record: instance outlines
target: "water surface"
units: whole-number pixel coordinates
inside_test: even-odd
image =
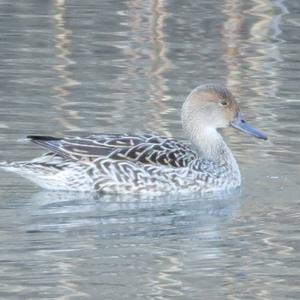
[[[239,162],[243,176],[243,186],[240,194],[201,198],[197,195],[152,197],[97,196],[82,194],[45,192],[13,174],[0,172],[0,298],[7,299],[278,299],[296,299],[300,297],[299,186],[299,131],[300,29],[298,1],[235,1],[231,0],[171,1],[158,0],[146,1],[62,1],[18,1],[0,0],[0,159],[17,160],[29,159],[42,152],[36,146],[15,143],[19,139],[29,134],[62,135],[95,132],[135,132],[151,130],[184,139],[180,122],[180,106],[191,89],[203,82],[221,82],[230,87],[240,103],[247,119],[270,135],[268,142],[258,141],[228,128],[224,133]]]

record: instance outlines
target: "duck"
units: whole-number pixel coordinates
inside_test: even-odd
[[[220,84],[205,84],[197,87],[190,92],[182,106],[181,115],[183,129],[190,143],[188,144],[171,137],[163,136],[156,133],[130,134],[126,133],[118,134],[91,134],[85,137],[72,136],[62,137],[31,135],[26,138],[32,142],[48,150],[45,154],[29,161],[9,162],[0,162],[0,168],[17,174],[28,179],[42,188],[50,190],[59,190],[123,194],[134,193],[153,193],[158,194],[187,192],[206,193],[238,189],[241,185],[241,173],[232,152],[225,142],[220,132],[223,128],[232,127],[259,139],[267,140],[266,134],[251,126],[242,115],[237,101],[229,89]]]

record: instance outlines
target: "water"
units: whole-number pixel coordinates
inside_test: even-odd
[[[203,82],[223,82],[233,89],[249,121],[269,134],[269,142],[258,141],[230,129],[224,133],[238,160],[243,176],[242,194],[202,199],[198,195],[153,197],[95,196],[83,194],[53,193],[40,190],[26,181],[12,174],[0,172],[0,299],[296,299],[300,298],[299,183],[299,91],[300,68],[299,1],[236,1],[232,0],[172,1],[157,0],[147,1],[40,1],[36,0],[18,1],[0,0],[0,21],[0,159],[17,160],[29,159],[42,152],[36,146],[19,144],[15,141],[29,134],[63,135],[92,132],[135,132],[151,130],[182,138],[179,110],[183,100],[192,88]]]

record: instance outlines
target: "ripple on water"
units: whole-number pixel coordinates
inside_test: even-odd
[[[85,3],[81,1],[44,1],[30,0],[23,2],[2,0],[0,16],[0,99],[1,159],[27,159],[41,153],[35,146],[14,143],[27,134],[58,135],[89,132],[133,132],[151,130],[183,138],[180,121],[180,107],[187,94],[198,84],[211,81],[223,82],[231,87],[248,119],[269,135],[269,142],[257,141],[232,130],[226,130],[227,138],[238,159],[244,179],[241,196],[203,199],[197,196],[147,198],[116,196],[95,197],[77,194],[41,192],[24,180],[10,174],[0,173],[0,291],[3,298],[41,299],[46,298],[145,299],[199,299],[199,295],[208,299],[299,299],[299,214],[298,195],[299,137],[298,132],[299,80],[299,17],[297,1],[201,1],[201,10],[197,1],[180,3],[161,1],[100,1]]]

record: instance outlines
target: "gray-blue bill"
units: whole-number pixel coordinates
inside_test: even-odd
[[[239,113],[231,124],[234,128],[238,129],[248,134],[257,138],[267,140],[267,135],[264,133],[253,127],[242,117],[240,113]]]

